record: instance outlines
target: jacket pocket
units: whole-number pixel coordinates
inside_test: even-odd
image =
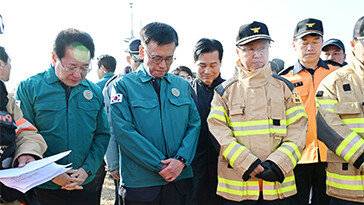
[[[134,100],[130,102],[133,115],[135,119],[135,123],[139,126],[143,127],[147,126],[149,130],[150,129],[154,129],[151,127],[156,124],[155,123],[159,122],[160,115],[157,107],[159,103],[157,99],[148,99],[144,100]],[[153,121],[147,125],[146,122],[147,118],[145,117],[149,117],[150,117],[151,115],[152,119],[148,119]]]
[[[62,122],[66,121],[64,113],[66,109],[66,104],[60,102],[50,101],[48,102],[40,102],[35,104],[35,113],[36,111],[35,120],[35,126],[40,130],[46,130],[63,129],[64,124],[62,123],[48,123],[51,122]]]
[[[179,107],[185,105],[187,105],[191,104],[190,100],[187,98],[169,98],[170,103],[174,105]]]
[[[285,105],[283,98],[272,98],[271,100],[270,113],[270,120],[269,124],[270,130],[271,151],[273,151],[277,149],[280,145],[287,132],[286,129]]]
[[[358,114],[362,113],[361,104],[360,102],[341,102],[336,104],[335,103],[334,110],[335,108],[335,113],[340,115],[347,114]]]
[[[90,129],[91,130],[95,130],[96,128],[97,121],[97,117],[100,106],[98,102],[96,101],[79,101],[77,107],[78,105],[79,112],[81,112],[80,115],[79,115],[82,120],[78,122],[82,123],[82,126],[86,126],[87,125]]]

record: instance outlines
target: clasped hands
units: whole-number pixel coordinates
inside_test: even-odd
[[[66,172],[59,175],[51,181],[61,186],[62,189],[71,190],[80,190],[84,188],[80,185],[87,179],[88,175],[84,169],[82,168],[78,168],[80,169],[73,169],[69,170]]]
[[[158,173],[168,182],[171,182],[175,180],[181,173],[183,169],[186,165],[184,163],[177,159],[171,158],[167,159],[160,162],[164,165]]]

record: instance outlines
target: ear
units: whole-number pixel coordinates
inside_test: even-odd
[[[131,65],[131,57],[129,56],[127,56],[126,59],[129,65]]]
[[[355,40],[351,40],[350,43],[351,46],[353,51],[355,51]]]
[[[52,66],[55,66],[57,61],[57,57],[55,53],[53,51],[52,54]]]
[[[344,54],[344,62],[346,59],[346,54]]]
[[[143,48],[141,44],[139,47],[139,55],[140,59],[143,59],[144,61],[144,46]]]

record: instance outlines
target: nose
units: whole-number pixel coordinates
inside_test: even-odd
[[[210,72],[210,71],[209,67],[206,67],[204,71],[205,74],[209,74]]]
[[[81,70],[77,69],[72,73],[72,75],[73,77],[79,79],[81,76]]]
[[[313,51],[314,50],[314,46],[312,44],[308,44],[307,47],[308,52],[309,51]]]
[[[166,60],[164,59],[160,62],[159,66],[163,68],[166,68],[167,67],[166,62]]]

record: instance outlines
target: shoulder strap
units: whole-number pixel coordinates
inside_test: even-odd
[[[294,86],[290,81],[285,78],[280,76],[281,75],[276,74],[272,74],[273,77],[284,82],[289,88],[292,92],[294,90]]]
[[[237,81],[237,78],[235,77],[233,77],[225,81],[219,85],[215,88],[216,92],[222,97],[226,89],[230,86],[235,82]]]

